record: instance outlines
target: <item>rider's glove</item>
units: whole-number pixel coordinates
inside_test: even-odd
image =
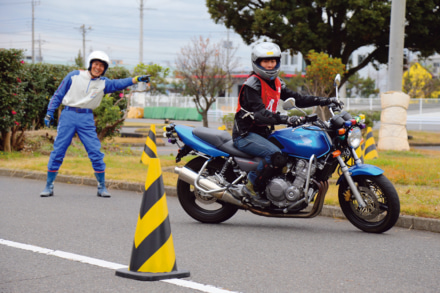
[[[139,82],[144,82],[148,83],[150,80],[150,75],[144,75],[140,76],[135,76],[135,79]]]
[[[320,106],[324,106],[328,105],[332,103],[336,103],[337,101],[338,100],[334,97],[327,98],[323,97],[322,97],[320,98],[319,99],[319,104]]]
[[[320,106],[324,106],[328,105],[333,104],[337,106],[340,106],[345,105],[335,97],[332,97],[328,98],[320,98],[320,102],[319,100]]]
[[[50,126],[52,123],[53,118],[53,114],[51,113],[47,113],[44,119],[44,123],[46,127],[50,127]]]
[[[289,126],[296,127],[300,125],[304,124],[305,120],[305,118],[304,117],[292,116],[288,118],[287,123]]]

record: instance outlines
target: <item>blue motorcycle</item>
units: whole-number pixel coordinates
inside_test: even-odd
[[[176,162],[188,155],[195,156],[183,167],[176,167],[174,171],[178,174],[177,193],[180,204],[189,216],[203,223],[221,223],[231,218],[239,209],[246,210],[258,215],[269,217],[298,218],[313,218],[321,212],[329,185],[329,179],[337,172],[338,197],[340,206],[347,219],[360,230],[372,233],[382,233],[392,228],[398,220],[400,209],[399,197],[392,183],[383,175],[384,171],[377,167],[363,163],[354,150],[359,147],[362,141],[361,129],[365,128],[364,120],[360,117],[352,117],[348,112],[342,111],[342,104],[328,106],[332,117],[327,121],[322,121],[316,114],[306,115],[301,126],[289,127],[275,131],[269,136],[269,140],[278,146],[288,159],[286,165],[268,181],[264,194],[271,203],[269,207],[254,206],[250,200],[240,192],[247,180],[247,173],[256,169],[260,159],[249,155],[235,148],[230,134],[224,131],[202,127],[191,127],[172,124],[166,127],[166,136],[170,142],[180,146]],[[284,110],[296,109],[294,99],[290,98],[283,103]],[[335,88],[341,83],[338,75],[335,80]]]

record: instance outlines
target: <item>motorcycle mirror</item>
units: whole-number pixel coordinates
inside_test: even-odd
[[[284,101],[283,106],[282,106],[284,110],[289,110],[295,107],[295,99],[293,98],[288,98],[288,99]]]
[[[335,78],[334,83],[335,87],[339,87],[339,86],[341,82],[341,78],[340,74],[337,74]]]

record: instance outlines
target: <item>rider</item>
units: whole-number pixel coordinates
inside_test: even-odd
[[[288,124],[295,127],[303,123],[303,119],[296,116],[287,117],[276,112],[279,100],[285,100],[291,97],[295,98],[296,105],[302,108],[314,106],[323,106],[335,102],[335,98],[326,98],[302,95],[287,88],[285,84],[278,76],[280,70],[281,52],[278,45],[268,42],[262,42],[253,48],[251,56],[253,70],[241,88],[239,95],[237,108],[234,121],[233,136],[235,147],[248,154],[262,158],[256,171],[248,172],[247,183],[242,190],[243,195],[248,196],[253,204],[262,207],[266,207],[271,204],[263,195],[268,179],[286,164],[286,158],[281,152],[280,148],[271,142],[267,138],[273,129],[273,125],[280,124]]]
[[[76,70],[69,73],[63,80],[55,93],[49,103],[46,116],[44,120],[46,126],[50,126],[56,109],[62,104],[65,106],[60,116],[57,131],[57,136],[48,162],[47,183],[45,189],[40,194],[41,197],[46,197],[53,196],[54,181],[57,175],[67,150],[76,132],[84,145],[92,164],[98,184],[98,190],[97,195],[101,197],[111,197],[105,186],[105,169],[106,165],[103,160],[104,154],[100,151],[101,145],[100,141],[97,136],[93,112],[100,104],[104,95],[110,93],[121,90],[138,82],[149,82],[149,76],[147,75],[131,78],[117,79],[113,80],[103,77],[109,66],[110,60],[106,53],[99,51],[93,51],[88,58],[88,71]]]

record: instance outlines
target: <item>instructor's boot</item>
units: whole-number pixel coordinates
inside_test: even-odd
[[[44,190],[40,193],[40,197],[49,197],[54,195],[53,191],[54,187],[54,182],[58,172],[49,172],[48,170],[47,175],[47,182]]]
[[[101,173],[95,172],[95,176],[98,182],[98,186],[97,195],[99,197],[103,197],[107,198],[111,197],[111,195],[106,188],[105,183],[105,172],[99,172]]]
[[[243,195],[249,198],[252,204],[256,206],[263,207],[261,208],[267,207],[270,205],[270,201],[261,197],[254,189],[254,187],[250,180],[248,180],[247,184],[243,187],[242,192]]]

